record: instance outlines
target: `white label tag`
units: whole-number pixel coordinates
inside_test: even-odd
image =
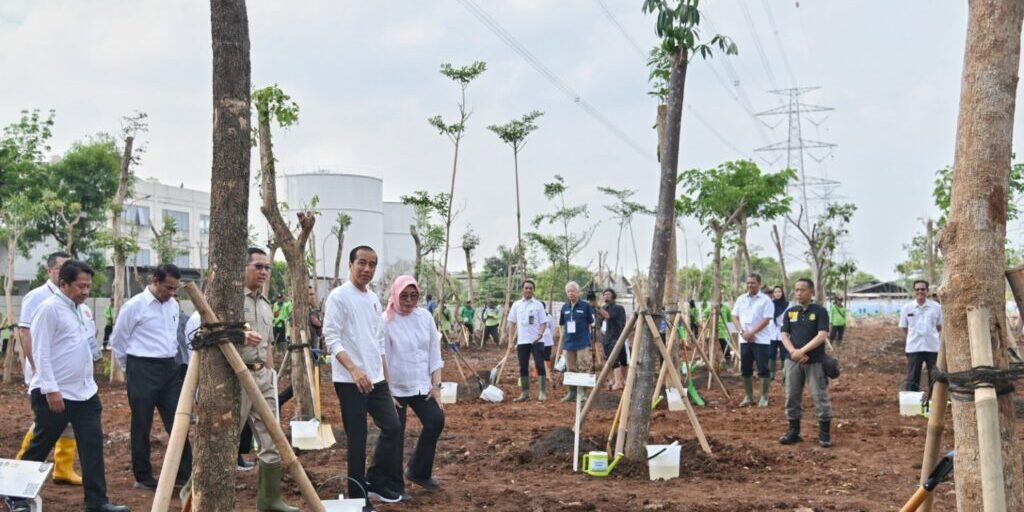
[[[568,334],[575,334],[576,330],[575,321],[567,321],[566,324],[566,330]]]
[[[605,321],[602,321],[601,331],[602,333],[606,333],[607,331],[607,320],[603,320]]]

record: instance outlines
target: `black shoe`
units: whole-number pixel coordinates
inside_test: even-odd
[[[156,490],[158,483],[153,477],[149,477],[149,478],[141,480],[137,480],[134,484],[134,488],[137,489]]]
[[[411,482],[429,491],[434,491],[440,488],[440,483],[436,480],[432,478],[422,479],[415,476],[408,471],[405,471],[405,478]]]
[[[237,471],[248,471],[252,470],[255,466],[255,464],[246,460],[242,455],[238,455],[237,464]]]
[[[85,512],[130,512],[129,507],[124,505],[118,505],[110,503],[107,503],[99,507],[86,507]]]
[[[31,506],[28,500],[9,498],[5,497],[4,502],[10,511],[11,512],[31,512]]]
[[[387,503],[397,503],[403,501],[403,495],[382,487],[378,487],[368,483],[367,486],[367,494],[368,498]]]
[[[362,508],[362,512],[377,512],[373,505],[368,503]]]
[[[819,445],[822,447],[827,448],[831,447],[832,443],[830,432],[830,420],[824,421],[819,421]]]
[[[803,440],[800,436],[800,420],[789,420],[789,428],[785,435],[780,438],[779,442],[784,445],[794,444]]]

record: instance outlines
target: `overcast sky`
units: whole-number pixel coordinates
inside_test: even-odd
[[[420,189],[447,191],[453,148],[425,122],[430,115],[455,116],[458,88],[436,72],[441,62],[487,61],[489,70],[467,91],[472,113],[460,160],[455,204],[463,209],[453,239],[470,223],[482,237],[481,256],[515,240],[512,152],[484,127],[535,109],[546,112],[519,158],[524,219],[552,209],[542,195],[542,183],[556,173],[565,176],[573,204],[589,204],[592,222],[601,222],[594,240],[577,261],[595,264],[598,249],[614,254],[618,229],[602,206],[610,201],[595,189],[598,185],[636,189],[639,200],[653,206],[657,185],[653,101],[649,96],[644,51],[656,43],[652,17],[640,13],[640,0],[471,0],[570,91],[560,89],[479,20],[462,0],[360,2],[331,0],[288,2],[249,1],[254,87],[277,83],[301,105],[300,125],[274,139],[280,167],[284,172],[324,168],[382,176],[386,200]],[[782,105],[768,89],[821,86],[802,99],[836,110],[804,116],[803,137],[839,144],[831,153],[815,149],[805,156],[806,173],[842,182],[834,197],[859,204],[846,249],[862,268],[883,278],[894,277],[894,265],[904,257],[901,246],[923,227],[917,219],[937,215],[930,196],[934,171],[952,162],[966,20],[966,2],[833,0],[704,0],[705,36],[713,30],[733,37],[740,55],[693,62],[687,76],[680,168],[709,167],[737,158],[752,158],[771,171],[785,166],[784,155],[753,151],[788,136],[785,117],[764,118],[769,127],[750,114]],[[0,5],[0,125],[13,122],[22,108],[56,109],[53,149],[61,153],[75,140],[97,132],[117,133],[122,115],[138,110],[149,113],[148,148],[138,175],[209,191],[211,125],[209,12],[206,2],[5,0]],[[688,244],[679,248],[681,262],[707,262],[710,245],[694,221],[686,221]],[[654,221],[644,217],[635,224],[641,267],[646,267]],[[757,252],[775,255],[764,226],[750,234]],[[569,95],[577,95],[619,131],[619,136],[573,102]],[[462,268],[461,251],[453,251],[453,267]],[[1019,246],[1023,233],[1016,225],[1010,231]]]

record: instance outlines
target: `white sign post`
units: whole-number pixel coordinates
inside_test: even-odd
[[[578,388],[594,388],[596,385],[596,375],[587,373],[566,372],[563,377],[563,385],[568,386],[574,386]],[[576,402],[574,436],[573,472],[578,472],[579,456],[580,428],[580,416],[582,401],[582,393],[577,388],[576,397]]]
[[[33,499],[37,497],[42,486],[48,477],[53,467],[52,463],[18,460],[0,459],[0,496],[19,498]]]

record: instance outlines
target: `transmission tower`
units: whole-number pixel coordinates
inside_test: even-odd
[[[786,152],[786,167],[798,171],[798,181],[799,201],[803,210],[803,216],[809,227],[812,214],[810,202],[828,202],[832,191],[840,183],[818,176],[809,176],[804,167],[804,151],[812,149],[825,149],[830,152],[837,144],[802,138],[802,114],[831,111],[830,107],[807,104],[800,101],[800,96],[820,87],[802,87],[767,91],[773,94],[788,97],[788,102],[782,106],[755,114],[760,117],[777,116],[788,116],[788,139],[755,149],[759,152]],[[822,160],[812,155],[815,160]]]

